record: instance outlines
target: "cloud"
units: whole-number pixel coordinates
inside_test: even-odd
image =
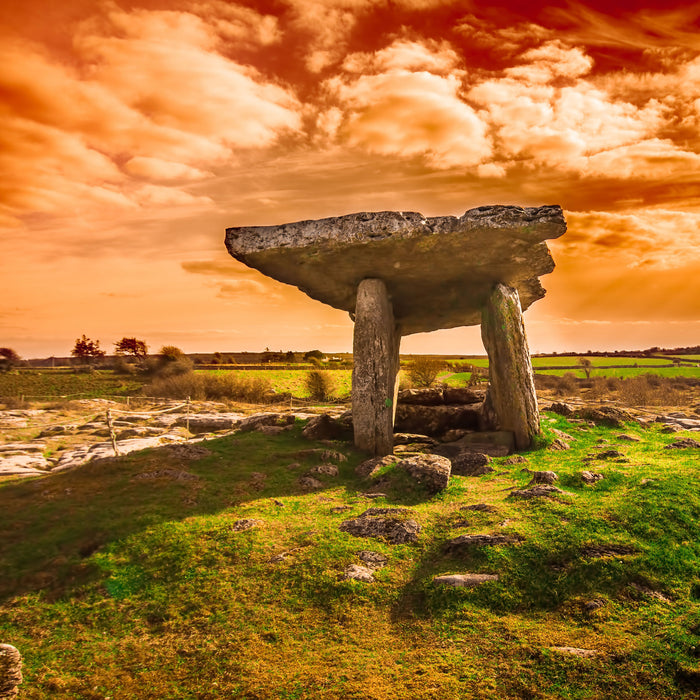
[[[136,156],[128,160],[124,165],[124,169],[131,175],[159,181],[194,181],[203,179],[212,176],[212,174],[184,164],[151,157]]]
[[[583,260],[611,260],[620,268],[641,268],[661,270],[673,270],[691,264],[700,265],[700,248],[697,244],[700,227],[700,213],[657,209],[638,209],[632,212],[610,212],[594,211],[565,213],[569,231],[560,239],[550,245],[566,255],[577,257]]]
[[[348,71],[348,75],[331,79],[325,82],[326,91],[345,115],[342,125],[336,127],[340,138],[371,153],[404,157],[423,156],[431,167],[439,169],[477,165],[488,159],[491,153],[491,144],[486,131],[486,126],[475,110],[460,98],[463,72],[457,68],[457,54],[445,43],[397,41],[373,55],[359,54],[348,57],[344,65]]]
[[[203,179],[209,175],[209,168],[231,162],[237,153],[270,147],[283,135],[300,131],[302,107],[291,89],[263,77],[255,68],[235,62],[223,53],[222,22],[238,22],[237,27],[258,27],[260,44],[277,41],[277,23],[249,10],[225,10],[225,3],[209,2],[198,7],[205,17],[191,13],[156,10],[121,11],[116,5],[82,23],[76,31],[72,56],[60,60],[35,44],[9,40],[0,44],[0,90],[3,94],[3,129],[0,135],[0,165],[13,176],[0,190],[0,218],[13,222],[27,212],[37,211],[59,215],[71,210],[86,215],[92,207],[96,216],[106,216],[109,210],[143,208],[171,203],[201,207],[205,200],[175,187],[170,195],[150,187],[133,187],[132,178],[151,179],[162,186]]]

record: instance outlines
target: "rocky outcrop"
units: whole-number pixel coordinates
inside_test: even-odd
[[[310,440],[349,440],[352,436],[352,429],[348,424],[348,422],[339,418],[335,418],[328,414],[323,414],[310,419],[302,432],[303,436]]]

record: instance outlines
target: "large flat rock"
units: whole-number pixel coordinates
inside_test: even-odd
[[[481,323],[481,311],[494,285],[499,282],[517,289],[523,310],[545,294],[538,277],[551,272],[555,266],[544,240],[561,236],[567,228],[560,206],[525,208],[510,206],[485,206],[469,210],[461,217],[448,216],[427,218],[416,212],[366,212],[331,218],[303,221],[275,226],[236,227],[227,229],[225,246],[234,258],[272,278],[297,287],[311,297],[339,309],[355,313],[357,285],[365,278],[383,279],[393,306],[394,317],[403,335]]]

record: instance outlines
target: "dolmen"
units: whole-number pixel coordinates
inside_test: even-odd
[[[563,235],[567,228],[560,206],[525,207],[481,206],[458,216],[426,217],[419,213],[395,211],[369,212],[269,226],[234,227],[226,230],[226,248],[235,259],[281,282],[294,285],[310,297],[348,312],[354,321],[352,403],[355,446],[374,455],[391,454],[397,401],[400,341],[402,336],[447,328],[480,324],[483,341],[488,354],[490,378],[487,406],[493,429],[513,431],[516,449],[526,449],[540,429],[533,375],[522,312],[546,293],[538,278],[554,270],[554,262],[545,241]]]

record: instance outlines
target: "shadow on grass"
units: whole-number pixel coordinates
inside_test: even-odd
[[[290,431],[273,437],[257,433],[237,433],[201,443],[211,454],[195,461],[183,458],[167,446],[130,454],[123,457],[92,462],[75,469],[19,482],[5,482],[0,488],[0,601],[40,589],[47,598],[54,599],[77,594],[79,589],[101,574],[90,560],[91,555],[117,541],[167,522],[220,513],[250,501],[301,496],[308,492],[299,483],[299,477],[323,461],[320,453],[298,454],[312,449],[340,451],[349,458],[340,464],[340,477],[313,475],[324,484],[324,489],[343,487],[354,489],[358,486],[353,467],[366,457],[341,441],[331,446],[306,440],[301,435],[302,426],[297,425]]]

